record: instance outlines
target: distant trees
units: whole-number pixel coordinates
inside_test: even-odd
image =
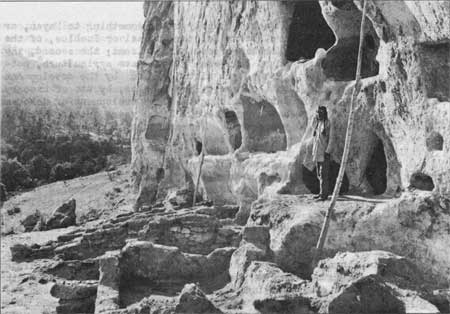
[[[39,154],[30,159],[29,170],[31,177],[41,180],[48,180],[50,174],[51,168],[51,166],[47,159],[46,160],[42,154]]]
[[[59,180],[65,180],[98,172],[108,167],[111,159],[116,164],[128,161],[130,153],[131,108],[131,95],[135,73],[118,71],[112,81],[107,74],[114,70],[109,69],[65,68],[60,65],[46,67],[21,55],[7,54],[2,56],[2,76],[9,78],[2,81],[1,147],[1,181],[7,191],[13,191]],[[33,81],[28,79],[28,74],[44,79]]]
[[[101,171],[109,166],[107,156],[114,155],[118,155],[129,156],[129,147],[120,142],[118,143],[111,138],[107,139],[102,138],[97,139],[87,134],[79,134],[70,136],[51,136],[35,140],[19,138],[16,145],[7,144],[2,145],[1,172],[1,183],[4,184],[7,191],[13,191],[59,180],[66,180],[95,173]],[[126,158],[118,159],[113,159],[125,161]]]
[[[19,188],[29,188],[33,186],[33,182],[29,171],[16,159],[9,159],[1,158],[1,181],[5,186],[6,190],[10,191],[15,190]]]

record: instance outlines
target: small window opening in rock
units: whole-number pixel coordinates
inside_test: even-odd
[[[302,175],[303,181],[305,185],[310,192],[317,195],[320,191],[320,183],[317,177],[317,170],[316,168],[312,171],[302,165]],[[339,170],[340,164],[339,164],[332,160],[330,163],[329,178],[330,178],[329,183],[329,191],[330,195],[332,194],[337,178]],[[349,189],[349,181],[347,176],[344,172],[344,176],[340,190],[340,194],[346,193]]]
[[[153,140],[155,142],[160,142],[163,144],[165,144],[169,135],[169,122],[167,118],[162,116],[156,115],[152,115],[149,119],[147,127],[145,134],[145,138],[149,140]]]
[[[382,140],[377,137],[376,143],[374,146],[372,153],[365,171],[365,175],[369,183],[373,190],[373,195],[378,195],[382,194],[386,191],[387,185],[387,163],[385,154],[384,147]]]
[[[303,59],[313,59],[318,48],[323,48],[326,50],[335,44],[335,38],[334,34],[326,22],[322,14],[320,5],[318,1],[300,1],[295,4],[292,19],[289,28],[288,41],[285,56],[288,61],[297,61]]]
[[[202,142],[196,139],[195,140],[195,147],[197,154],[201,154],[203,147],[203,146]]]
[[[259,101],[247,96],[241,96],[244,112],[243,126],[247,134],[247,147],[250,152],[264,152],[271,153],[279,151],[286,150],[287,144],[286,136],[284,126],[278,113],[274,106],[265,100]]]
[[[384,81],[380,81],[379,84],[382,92],[385,93],[386,91],[386,83]]]
[[[229,139],[230,143],[234,150],[235,150],[241,147],[242,141],[241,126],[237,117],[236,113],[233,111],[226,111],[224,114],[229,137]]]
[[[420,65],[423,70],[422,73],[422,80],[424,83],[427,95],[430,98],[436,98],[440,101],[448,101],[450,98],[449,77],[450,69],[450,42],[439,42],[435,43],[423,43],[419,45],[419,55]]]
[[[414,188],[420,190],[432,191],[435,188],[434,183],[431,177],[421,172],[416,172],[411,175],[410,180],[410,188]]]
[[[434,131],[430,133],[426,139],[426,146],[428,151],[432,151],[436,150],[440,151],[443,150],[443,146],[444,142],[442,135],[439,133]]]

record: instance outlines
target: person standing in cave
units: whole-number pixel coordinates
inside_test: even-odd
[[[315,117],[313,121],[314,133],[313,149],[312,153],[313,161],[316,165],[317,176],[320,183],[320,193],[313,197],[319,201],[326,201],[329,195],[329,180],[330,158],[330,150],[329,146],[330,140],[330,121],[328,118],[327,110],[325,106],[319,106]]]

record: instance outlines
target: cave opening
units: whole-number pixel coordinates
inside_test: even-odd
[[[450,42],[446,41],[446,42],[421,43],[419,46],[419,58],[422,70],[422,81],[426,90],[427,96],[430,98],[436,98],[440,101],[448,101],[450,98],[450,88],[448,88],[448,84],[450,76]]]
[[[286,150],[287,148],[287,141],[284,126],[278,113],[274,106],[265,100],[257,101],[250,97],[242,95],[241,99],[244,111],[244,118],[243,120],[244,128],[247,134],[246,141],[248,150],[251,152],[264,152],[271,153]]]
[[[359,39],[355,37],[341,40],[339,44],[329,50],[326,57],[322,62],[322,67],[327,77],[336,81],[350,81],[355,79],[358,51]],[[372,35],[368,34],[364,39],[361,72],[361,77],[365,78],[378,75],[379,71],[379,65],[376,59],[379,43]]]
[[[427,136],[426,141],[426,146],[428,151],[436,151],[434,150],[442,151],[444,142],[443,138],[441,134],[435,131],[433,131]]]
[[[241,147],[242,141],[241,126],[238,119],[236,113],[233,111],[229,110],[224,112],[225,119],[226,125],[228,131],[229,141],[233,149],[236,150]]]
[[[296,3],[295,2],[294,11],[289,28],[285,57],[289,61],[297,61],[303,59],[313,59],[318,48],[323,48],[326,50],[333,46],[336,40],[334,34],[323,17],[320,5],[318,1],[300,1]]]
[[[362,13],[352,1],[336,0],[331,3],[337,8],[346,11],[350,14],[351,19],[355,21],[352,27],[355,29],[349,29],[348,32],[354,34],[353,36],[339,38],[334,46],[328,50],[327,55],[322,61],[322,67],[326,76],[331,79],[337,81],[350,81],[355,79],[358,54],[359,42],[360,24]],[[378,75],[379,71],[379,64],[376,59],[379,46],[379,39],[374,29],[371,21],[367,17],[363,45],[361,71],[361,77],[365,78]]]
[[[379,195],[383,194],[386,190],[387,186],[387,162],[384,148],[383,141],[376,136],[376,143],[373,149],[367,166],[365,170],[365,176],[371,187],[373,191],[371,192],[375,195]]]
[[[145,137],[147,140],[151,140],[155,142],[159,142],[164,145],[166,144],[169,134],[169,122],[167,118],[159,115],[154,115],[149,118],[145,134]]]
[[[200,155],[203,149],[203,145],[202,142],[197,139],[195,139],[195,149],[198,155]]]
[[[431,191],[433,190],[435,186],[432,177],[422,172],[418,171],[418,172],[413,173],[410,178],[410,184],[409,188],[414,188],[420,190]]]
[[[302,164],[302,175],[303,181],[306,187],[311,193],[316,194],[320,193],[320,183],[317,177],[317,171],[316,167],[311,171]],[[334,187],[336,183],[337,177],[339,172],[340,164],[331,159],[329,170],[329,186],[328,190],[331,196],[332,192],[333,194]],[[349,181],[345,172],[344,176],[340,190],[340,195],[349,191]]]

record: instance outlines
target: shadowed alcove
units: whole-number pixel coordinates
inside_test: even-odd
[[[359,42],[360,23],[362,14],[352,1],[336,0],[331,2],[339,11],[346,11],[346,17],[355,22],[352,24],[343,19],[342,24],[348,26],[347,32],[355,35],[353,36],[338,38],[336,45],[329,49],[325,58],[322,62],[322,67],[326,76],[331,79],[338,81],[350,81],[355,79]],[[378,75],[379,69],[379,65],[376,60],[379,44],[379,40],[374,29],[371,21],[366,19],[365,35],[363,45],[361,73],[362,78]],[[335,24],[339,25],[339,20],[335,20]]]
[[[241,126],[238,119],[236,113],[233,111],[229,110],[224,112],[224,115],[230,143],[233,149],[235,150],[239,148],[241,146],[242,142]]]
[[[428,151],[442,151],[444,142],[443,138],[441,134],[435,131],[433,131],[427,136],[426,141],[426,146]]]
[[[159,115],[154,115],[149,118],[146,131],[145,134],[145,138],[149,140],[157,141],[158,142],[159,141],[165,144],[169,135],[169,122],[167,118]]]
[[[310,59],[314,58],[315,53],[318,48],[329,49],[335,42],[335,37],[333,32],[328,25],[323,17],[320,6],[318,1],[300,1],[294,4],[294,10],[289,29],[287,46],[285,56],[288,61],[297,61],[301,59]]]
[[[267,152],[269,153],[279,151],[286,150],[287,144],[285,130],[280,117],[274,106],[265,100],[257,101],[249,96],[241,96],[241,99],[244,111],[244,117],[243,122],[247,135],[247,147],[250,152]]]
[[[203,144],[200,140],[196,139],[195,140],[195,149],[198,155],[201,154],[203,148]]]
[[[422,172],[418,171],[414,173],[413,173],[410,178],[410,184],[409,188],[412,188],[420,190],[431,191],[433,190],[435,186],[432,177]]]
[[[375,143],[370,154],[370,158],[367,166],[365,170],[365,176],[371,187],[373,195],[378,195],[382,194],[386,191],[387,183],[387,163],[385,154],[384,147],[382,140],[375,135]]]

